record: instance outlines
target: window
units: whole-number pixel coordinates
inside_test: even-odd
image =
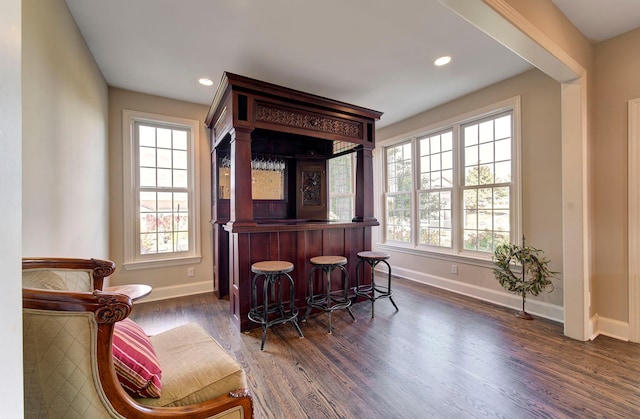
[[[486,110],[449,121],[399,143],[389,145],[384,148],[385,187],[384,240],[387,245],[396,245],[440,253],[476,255],[487,258],[499,244],[517,241],[519,225],[518,149],[519,99],[515,98]]]
[[[355,199],[354,190],[354,153],[349,153],[329,160],[329,219],[335,221],[350,221],[355,217],[354,208],[354,203]]]
[[[386,234],[387,240],[410,243],[412,239],[411,230],[411,208],[412,186],[412,143],[406,143],[395,146],[386,148],[386,176],[387,180],[386,209]]]
[[[199,238],[198,203],[196,191],[197,169],[195,161],[197,143],[198,121],[124,111],[125,169],[125,265],[128,269],[182,263],[192,263],[200,260]]]
[[[463,203],[463,239],[464,249],[486,252],[492,252],[497,245],[510,242],[510,197],[512,165],[511,159],[512,137],[512,115],[509,113],[462,126],[462,143],[464,147],[463,156],[464,160]]]
[[[418,139],[419,160],[420,174],[419,172],[418,207],[418,243],[424,245],[452,248],[452,217],[453,171],[453,134],[452,129],[444,132],[424,137]]]

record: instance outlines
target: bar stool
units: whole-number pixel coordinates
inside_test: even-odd
[[[348,296],[349,288],[349,283],[348,272],[344,267],[347,263],[347,258],[340,256],[317,256],[310,259],[310,261],[313,266],[308,276],[309,295],[307,299],[307,309],[302,321],[305,322],[312,308],[317,308],[328,313],[328,333],[332,335],[332,329],[331,316],[333,311],[340,309],[347,309],[354,322],[356,320],[350,308],[351,302]],[[325,274],[326,284],[325,293],[314,294],[314,272],[320,268]],[[342,290],[331,291],[331,272],[336,269],[342,270],[342,279],[343,283]]]
[[[388,253],[372,251],[362,251],[357,254],[359,259],[356,265],[356,286],[355,291],[356,297],[361,296],[370,300],[372,305],[372,312],[371,317],[374,318],[374,304],[377,299],[382,298],[389,298],[397,312],[399,310],[392,297],[391,282],[391,268],[387,260],[391,257]],[[386,287],[375,284],[374,269],[381,262],[387,265],[388,273],[387,283]],[[359,268],[366,262],[371,268],[371,284],[360,284]],[[365,271],[363,268],[363,276]],[[377,291],[379,294],[375,295]]]
[[[287,273],[293,271],[293,264],[286,261],[263,261],[252,264],[251,269],[254,274],[252,281],[252,296],[251,307],[248,317],[251,321],[262,325],[262,333],[261,350],[264,350],[267,328],[273,325],[286,322],[291,322],[294,326],[298,333],[300,338],[304,338],[297,321],[298,310],[295,306],[294,287],[294,282],[292,277]],[[283,277],[287,278],[289,283],[290,294],[288,303],[290,308],[286,309],[284,305],[281,278]],[[258,285],[257,281],[260,276],[264,276],[263,285],[263,302],[261,306],[258,305],[257,292]],[[271,295],[272,302],[269,302],[269,294]]]

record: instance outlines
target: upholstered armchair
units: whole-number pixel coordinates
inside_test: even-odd
[[[124,387],[118,358],[114,356],[119,326],[129,322],[128,326],[136,325],[127,318],[132,310],[132,301],[127,295],[95,290],[89,291],[68,291],[33,287],[35,278],[29,278],[31,287],[23,287],[23,333],[25,408],[25,418],[155,418],[170,417],[248,419],[253,418],[253,405],[244,370],[226,351],[196,323],[186,324],[150,337],[139,336],[149,341],[144,350],[151,350],[161,372],[157,377],[161,386],[161,393],[150,397],[140,397]]]

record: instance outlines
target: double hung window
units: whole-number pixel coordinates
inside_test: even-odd
[[[417,139],[419,162],[419,184],[417,192],[418,206],[418,244],[448,248],[452,248],[452,204],[454,180],[453,171],[454,167],[453,152],[453,131],[449,130]]]
[[[125,111],[125,190],[125,228],[125,265],[129,268],[149,264],[162,265],[179,262],[190,263],[200,255],[196,184],[196,171],[197,121],[186,120]]]
[[[388,241],[395,241],[405,243],[412,243],[412,208],[411,204],[413,191],[412,172],[413,174],[412,142],[407,142],[386,149],[386,168],[387,182],[386,205],[386,237]]]
[[[511,211],[512,167],[511,152],[513,140],[512,129],[512,113],[508,112],[462,126],[463,163],[464,177],[462,181],[462,215],[463,243],[464,249],[492,253],[497,245],[510,242],[511,222],[510,215]]]

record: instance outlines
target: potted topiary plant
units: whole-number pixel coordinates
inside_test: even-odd
[[[522,310],[516,313],[517,317],[529,320],[534,319],[531,315],[525,311],[526,296],[529,294],[535,296],[539,295],[543,290],[550,286],[552,288],[549,292],[553,291],[553,284],[551,280],[558,273],[548,269],[549,259],[543,256],[543,251],[530,246],[526,246],[524,236],[521,245],[513,244],[504,244],[497,246],[494,252],[494,273],[501,286],[510,292],[520,295],[522,298]],[[522,272],[520,276],[512,271],[513,266],[520,267]]]

